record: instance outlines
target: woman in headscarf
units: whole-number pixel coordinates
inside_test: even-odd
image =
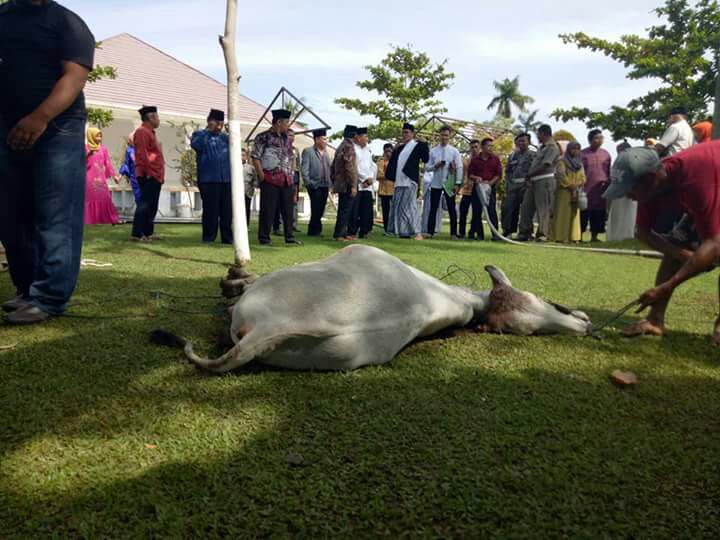
[[[713,125],[711,121],[707,120],[696,124],[693,127],[693,131],[695,135],[697,145],[698,144],[708,142],[712,140]]]
[[[124,161],[119,171],[120,175],[128,178],[130,184],[132,189],[135,202],[137,206],[140,201],[140,189],[136,179],[134,139],[135,131],[134,131],[127,136],[127,146]]]
[[[113,204],[107,181],[108,177],[113,179],[118,184],[120,177],[116,174],[111,162],[107,149],[102,143],[102,132],[96,128],[88,128],[86,139],[87,160],[86,167],[86,189],[85,212],[85,224],[111,224],[115,225],[120,223],[117,211]]]
[[[581,154],[581,145],[577,142],[573,141],[568,143],[563,157],[557,164],[555,173],[556,185],[554,214],[551,232],[551,240],[560,243],[572,242],[577,243],[581,240],[580,211],[578,206],[579,192],[586,181]]]

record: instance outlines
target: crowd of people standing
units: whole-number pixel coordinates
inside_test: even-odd
[[[507,237],[522,241],[580,243],[588,231],[590,242],[600,242],[603,234],[612,242],[634,238],[637,204],[624,197],[608,205],[602,195],[610,181],[612,159],[600,130],[589,131],[585,148],[575,141],[555,141],[550,125],[540,126],[535,145],[530,133],[516,134],[514,151],[502,161],[495,151],[492,137],[470,141],[467,156],[452,144],[454,129],[444,125],[436,135],[438,144],[433,147],[419,138],[412,123],[403,124],[400,144],[385,143],[381,158],[374,160],[366,127],[345,126],[342,141],[331,157],[327,129],[312,130],[313,144],[300,154],[294,146],[295,133],[290,126],[290,110],[276,109],[270,129],[256,136],[251,151],[243,150],[247,224],[256,190],[260,192],[258,239],[261,245],[270,245],[282,222],[285,244],[298,245],[298,199],[303,184],[311,204],[307,237],[322,237],[327,204],[333,194],[337,196],[337,214],[333,238],[342,243],[367,238],[374,229],[378,201],[384,235],[421,240],[434,237],[444,229],[443,213],[448,215],[450,239],[485,240],[484,218],[488,222],[493,242]],[[206,128],[192,133],[191,146],[197,155],[197,183],[203,203],[202,240],[212,244],[219,234],[223,244],[232,244],[232,215],[229,146],[223,111],[212,109],[208,115]],[[131,240],[152,241],[160,239],[154,233],[153,222],[164,177],[164,159],[155,132],[159,119],[156,107],[143,107],[140,111],[142,126],[128,137],[128,148],[120,173],[130,181],[137,205]],[[99,130],[91,127],[87,132],[86,224],[119,222],[107,185],[107,178],[118,180]],[[662,156],[671,156],[695,143],[710,139],[712,124],[706,121],[690,128],[684,108],[673,109],[666,132],[659,138],[645,141]],[[631,146],[625,141],[616,147],[618,155]],[[498,190],[504,181],[503,202],[498,206]],[[669,229],[676,217],[669,216],[664,229]]]

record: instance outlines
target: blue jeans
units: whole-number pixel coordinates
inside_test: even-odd
[[[11,278],[19,294],[47,313],[57,315],[64,312],[75,289],[79,273],[83,238],[86,162],[84,120],[72,118],[52,121],[45,132],[30,151],[17,152],[10,149],[6,142],[9,129],[0,122],[0,240],[5,245]]]

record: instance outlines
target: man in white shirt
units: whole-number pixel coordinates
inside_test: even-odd
[[[358,178],[358,195],[355,199],[351,213],[349,232],[351,236],[355,236],[358,232],[361,239],[366,238],[372,230],[374,209],[373,190],[377,169],[372,158],[372,152],[368,144],[368,127],[359,127],[353,141],[356,155]]]
[[[688,110],[684,107],[677,107],[671,110],[669,118],[669,125],[662,137],[655,147],[661,157],[668,157],[687,149],[694,145],[695,139],[694,132],[688,122]]]
[[[456,196],[463,183],[463,161],[459,151],[450,144],[451,130],[450,126],[444,126],[439,130],[440,144],[430,151],[430,158],[425,170],[433,173],[430,195],[430,209],[428,225],[428,234],[430,238],[434,237],[437,215],[442,196],[445,197],[450,219],[451,235],[452,240],[457,238],[457,221]]]

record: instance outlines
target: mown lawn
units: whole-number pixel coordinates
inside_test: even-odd
[[[706,275],[681,289],[670,313],[671,335],[664,340],[625,341],[611,332],[605,341],[566,337],[524,338],[470,334],[414,344],[387,366],[340,374],[293,373],[252,368],[223,378],[203,375],[182,361],[181,352],[151,345],[147,333],[160,326],[191,338],[202,352],[217,352],[215,341],[223,325],[214,299],[157,301],[149,292],[159,290],[181,296],[214,296],[231,256],[230,248],[199,246],[197,226],[163,226],[166,242],[149,245],[130,244],[127,227],[89,229],[84,256],[113,263],[113,268],[84,268],[72,313],[92,318],[64,318],[40,327],[17,329],[0,326],[0,346],[17,345],[0,353],[0,537],[380,537],[720,537],[720,353],[706,339],[717,311],[717,275]],[[503,268],[518,287],[587,311],[599,323],[651,284],[657,262],[645,259],[438,240],[421,244],[377,237],[371,243],[438,277],[453,263],[475,270],[481,288],[489,284],[481,269],[488,262]],[[331,255],[338,245],[326,240],[308,242],[303,248],[255,248],[252,269],[258,273]],[[624,391],[611,386],[607,375],[616,368],[633,370],[641,378],[638,387]],[[0,273],[0,296],[13,296],[8,276]],[[288,462],[291,454],[303,456],[300,466]]]

